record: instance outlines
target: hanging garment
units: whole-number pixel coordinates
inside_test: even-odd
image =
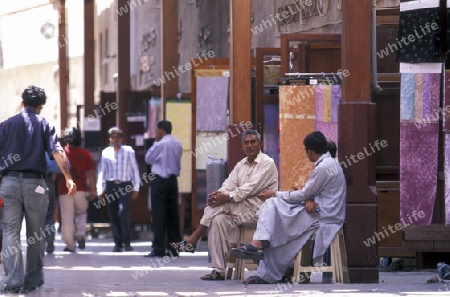
[[[196,84],[197,93],[196,100],[196,131],[227,131],[227,113],[228,105],[229,83],[229,77],[197,77]]]
[[[328,138],[332,140],[336,143],[338,147],[338,118],[338,105],[340,101],[341,95],[341,90],[340,85],[318,85],[315,87],[316,93],[315,99],[316,125],[316,130],[320,131]]]
[[[445,90],[444,103],[442,109],[440,110],[440,114],[443,120],[443,131],[446,133],[450,133],[450,70],[446,70],[445,75],[445,86],[444,84]]]
[[[280,190],[290,190],[294,187],[298,187],[302,186],[302,181],[306,181],[312,171],[312,164],[307,158],[303,148],[303,140],[305,136],[315,130],[315,86],[279,86],[279,96],[280,112],[279,116],[280,126],[280,164],[279,168],[280,182]]]
[[[440,62],[440,22],[439,7],[434,8],[427,8],[404,11],[400,11],[400,17],[397,41],[389,45],[388,46],[391,51],[396,50],[396,62],[418,63]]]
[[[450,224],[450,134],[444,134],[444,169],[445,191],[444,195],[445,202],[445,222],[446,224]]]
[[[439,132],[439,97],[440,73],[401,73],[400,115],[400,217],[404,225],[427,225],[431,223],[437,187],[438,144]],[[414,216],[418,211],[424,215]]]
[[[150,138],[155,138],[156,136],[156,132],[157,124],[161,119],[162,121],[161,112],[162,108],[161,107],[161,99],[159,98],[153,98],[149,100],[148,99],[147,120],[147,137]]]
[[[192,123],[191,118],[192,106],[191,102],[187,100],[177,101],[171,99],[166,101],[166,119],[172,122],[173,129],[172,133],[176,138],[180,140],[183,150],[181,160],[181,170],[180,175],[178,178],[178,187],[179,193],[190,193],[192,190],[192,175],[191,171],[192,165],[192,146],[191,127]]]
[[[264,133],[263,138],[264,152],[269,156],[274,159],[275,164],[279,169],[279,108],[278,104],[269,102],[270,103],[264,103]]]

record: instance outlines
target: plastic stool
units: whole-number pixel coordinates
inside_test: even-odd
[[[349,281],[346,252],[343,229],[341,228],[336,235],[332,242],[330,247],[331,259],[331,265],[327,266],[302,266],[302,250],[300,250],[296,257],[294,261],[294,273],[292,279],[292,283],[299,283],[305,277],[306,273],[317,272],[332,272],[332,279],[334,283],[348,283]],[[310,263],[310,257],[307,259],[303,259],[303,263]],[[303,253],[303,258],[306,254],[310,253]]]

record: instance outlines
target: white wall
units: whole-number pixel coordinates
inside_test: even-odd
[[[3,6],[7,0],[0,0],[0,6],[3,10],[0,14],[0,38],[3,55],[3,69],[0,69],[0,79],[3,83],[0,89],[0,97],[9,101],[0,110],[0,120],[4,120],[19,111],[22,90],[29,85],[36,85],[45,89],[48,99],[42,113],[47,119],[53,122],[59,131],[59,108],[60,104],[59,99],[58,54],[60,46],[68,48],[69,62],[69,100],[68,104],[69,110],[69,119],[72,123],[76,123],[76,104],[83,104],[83,58],[84,52],[83,1],[71,0],[66,1],[67,35],[65,42],[58,43],[58,13],[51,4],[44,4],[50,1],[29,0],[25,1],[8,1],[9,6]],[[55,28],[53,37],[45,38],[41,33],[41,26],[46,23],[53,24]],[[19,2],[23,5],[18,6]]]

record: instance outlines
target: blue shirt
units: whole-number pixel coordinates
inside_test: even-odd
[[[154,143],[152,147],[147,151],[145,158],[146,163],[151,165],[153,167],[151,169],[153,173],[162,177],[163,178],[167,178],[171,175],[180,176],[181,163],[182,147],[180,141],[174,137],[170,134],[166,134],[162,139]]]
[[[63,150],[59,142],[58,142],[55,128],[48,123],[44,118],[40,116],[34,108],[25,107],[19,114],[11,117],[0,124],[0,172],[3,173],[14,170],[21,171],[28,170],[46,173],[46,163],[45,152],[52,156],[55,151]]]
[[[46,174],[59,173],[61,173],[61,171],[59,167],[58,166],[56,161],[51,159],[50,158],[47,152],[45,154],[46,162],[47,166],[46,167]]]
[[[139,191],[140,181],[139,170],[135,156],[135,152],[131,146],[121,145],[120,149],[116,152],[113,146],[109,146],[102,151],[101,159],[98,170],[97,189],[97,193],[101,195],[104,191],[106,186],[106,181],[113,181],[118,180],[123,181],[131,181],[133,185],[133,191]]]

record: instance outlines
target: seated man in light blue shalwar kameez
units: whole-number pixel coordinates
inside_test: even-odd
[[[306,136],[304,140],[304,145],[308,159],[314,163],[314,170],[303,188],[295,191],[277,192],[269,190],[264,191],[257,196],[265,201],[258,213],[257,229],[254,234],[252,243],[232,250],[231,254],[239,258],[248,258],[260,261],[256,276],[250,277],[243,282],[256,284],[275,283],[279,281],[298,253],[317,228],[313,258],[315,263],[320,263],[324,254],[344,222],[346,197],[346,183],[342,170],[336,160],[331,157],[328,151],[326,137],[320,132],[316,131]]]

